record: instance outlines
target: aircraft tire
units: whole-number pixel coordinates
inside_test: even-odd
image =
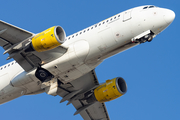
[[[35,75],[39,80],[43,82],[47,80],[50,80],[53,76],[50,72],[42,68],[38,68],[36,71]]]

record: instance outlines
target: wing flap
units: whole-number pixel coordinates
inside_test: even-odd
[[[13,57],[17,63],[26,71],[28,71],[34,68],[35,67],[31,64],[30,63],[27,59],[20,54],[17,54]]]
[[[110,120],[108,115],[107,110],[104,103],[102,103],[96,102],[96,103],[89,107],[86,111],[86,112],[91,119],[92,120],[92,119],[97,120],[95,119],[100,120]],[[86,117],[85,116],[82,112],[81,114],[80,112],[81,116],[83,116],[84,119],[88,118]]]
[[[82,106],[81,102],[79,101],[75,101],[77,102],[72,102],[73,105],[77,110],[74,115],[79,114],[81,115],[84,120],[110,120],[109,117],[109,115],[108,115],[106,107],[104,103],[95,102],[94,104],[87,105],[83,107],[80,108],[80,109],[77,107]]]
[[[96,102],[92,103],[88,103],[86,102],[86,98],[84,98],[83,94],[87,91],[92,89],[99,84],[94,70],[90,72],[77,79],[70,82],[70,86],[67,87],[61,86],[60,85],[61,89],[58,94],[59,96],[63,97],[62,101],[67,100],[68,97],[68,101],[73,104],[73,105],[76,109],[75,115],[78,114],[80,114],[84,120],[110,120],[108,114],[106,107],[104,103]],[[79,91],[79,93],[77,92],[75,91]],[[75,93],[77,94],[74,94]],[[69,97],[70,96],[72,97]]]

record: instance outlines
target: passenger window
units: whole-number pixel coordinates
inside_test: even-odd
[[[101,24],[100,22],[99,27]]]
[[[89,31],[89,29],[86,30]]]
[[[105,21],[108,22],[110,20]]]
[[[84,30],[84,34],[86,31],[87,30]]]
[[[105,23],[104,21],[103,24]]]
[[[75,35],[78,36],[78,34]]]
[[[116,17],[113,18],[116,19]]]
[[[67,38],[70,39],[70,38],[71,37]]]
[[[120,15],[117,16],[120,17]]]
[[[82,32],[79,33],[82,34]]]
[[[90,28],[93,29],[93,27]]]

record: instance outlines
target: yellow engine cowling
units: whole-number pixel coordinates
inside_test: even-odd
[[[38,52],[42,52],[45,51],[50,50],[57,47],[63,43],[64,43],[66,37],[65,32],[62,27],[58,26],[53,26],[55,27],[52,27],[38,34],[32,38],[32,44],[31,44],[34,50]]]
[[[107,80],[106,83],[103,84],[98,87],[94,90],[94,94],[97,101],[101,102],[105,102],[110,101],[119,97],[125,94],[127,90],[127,86],[125,80],[123,78],[119,77],[115,78],[111,80]]]

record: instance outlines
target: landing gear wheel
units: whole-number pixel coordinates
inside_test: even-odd
[[[149,42],[151,42],[153,38],[150,34],[148,35],[147,35],[143,37],[139,40],[140,43],[144,43],[148,41]]]
[[[35,73],[35,75],[39,80],[43,82],[46,81],[50,80],[54,77],[53,76],[50,72],[45,69],[41,68],[38,68]]]
[[[140,39],[140,43],[145,43],[146,41],[146,39],[142,38]]]
[[[43,70],[39,70],[38,72],[37,70],[39,77],[43,80],[44,80],[48,77],[48,73],[47,72]]]
[[[150,36],[151,35],[146,35],[145,37],[144,35],[144,40],[148,40]]]
[[[150,42],[151,42],[153,38],[154,37],[150,36],[147,41]]]

